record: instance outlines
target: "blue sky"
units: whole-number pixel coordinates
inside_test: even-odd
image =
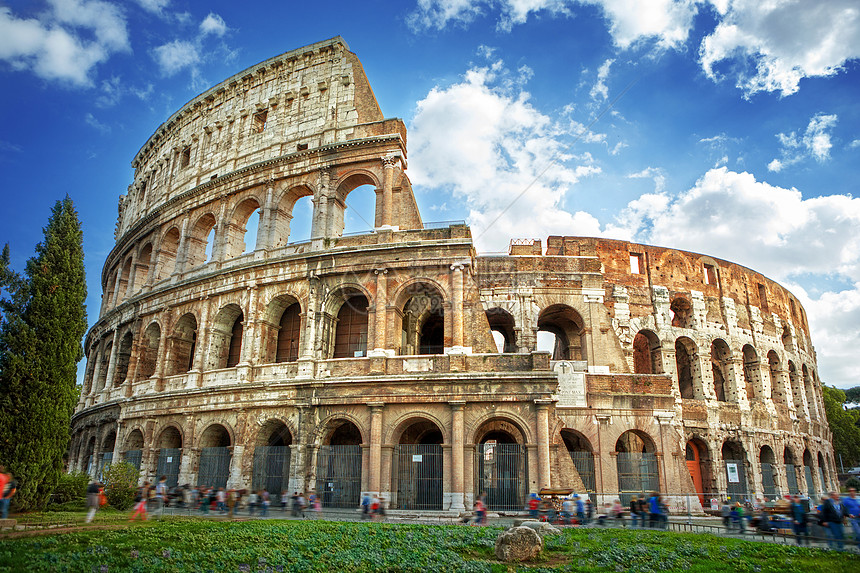
[[[10,242],[14,266],[19,269],[32,253],[54,201],[68,193],[76,203],[84,226],[91,323],[99,308],[101,264],[113,245],[117,198],[132,181],[131,158],[162,121],[196,94],[246,67],[283,52],[340,34],[361,60],[385,115],[404,118],[409,129],[408,168],[425,221],[468,220],[480,252],[505,251],[509,238],[545,238],[548,234],[599,235],[699,251],[749,266],[788,286],[807,307],[823,382],[840,387],[858,385],[860,365],[860,199],[856,199],[860,160],[860,9],[857,0],[786,1],[728,0],[420,0],[345,2],[197,3],[175,0],[36,0],[0,2],[0,191],[0,243]],[[352,206],[367,220],[372,209],[351,195]],[[360,216],[350,218],[346,231],[367,229]]]

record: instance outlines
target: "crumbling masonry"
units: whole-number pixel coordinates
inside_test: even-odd
[[[101,316],[85,339],[87,363],[82,397],[73,419],[69,469],[98,473],[109,460],[126,459],[139,466],[145,479],[166,474],[170,482],[282,491],[317,490],[325,505],[353,507],[361,491],[382,492],[394,508],[456,510],[468,507],[479,492],[487,492],[491,508],[520,509],[527,493],[549,485],[612,498],[660,490],[676,504],[692,499],[696,509],[718,497],[766,497],[795,492],[818,493],[835,485],[834,459],[805,312],[792,293],[753,270],[699,254],[597,238],[550,237],[545,241],[512,241],[508,256],[477,256],[468,226],[423,224],[407,176],[406,130],[402,120],[383,117],[359,61],[339,37],[280,55],[237,74],[188,102],[154,133],[133,159],[135,180],[121,200],[116,245],[104,263]],[[343,236],[348,194],[366,184],[376,191],[374,230]],[[304,197],[312,198],[311,240],[290,240],[294,206]],[[536,351],[538,335],[555,339],[552,353]],[[245,228],[253,213],[260,215],[255,243]]]

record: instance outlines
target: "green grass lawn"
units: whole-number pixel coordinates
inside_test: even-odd
[[[234,572],[319,571],[330,573],[344,571],[645,571],[758,572],[846,573],[860,570],[860,556],[704,535],[644,531],[568,529],[561,536],[549,537],[540,561],[513,567],[496,561],[493,554],[494,541],[501,528],[316,521],[275,521],[219,522],[177,518],[116,529],[91,529],[70,533],[0,540],[0,571],[108,571]]]

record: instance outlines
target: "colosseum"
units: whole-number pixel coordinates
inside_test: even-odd
[[[124,459],[140,467],[142,480],[165,475],[170,484],[317,492],[326,507],[355,507],[362,491],[385,495],[393,509],[455,511],[470,507],[477,494],[486,493],[491,510],[516,510],[540,487],[570,488],[598,500],[661,491],[675,508],[690,503],[697,513],[717,498],[771,498],[789,493],[816,494],[835,485],[833,452],[805,310],[789,291],[754,270],[706,255],[615,240],[570,236],[510,241],[508,254],[479,255],[465,223],[424,223],[407,176],[406,126],[401,119],[384,117],[357,56],[337,37],[279,55],[234,75],[188,102],[164,122],[133,157],[134,180],[120,200],[115,245],[103,265],[101,314],[84,341],[87,360],[81,397],[72,421],[68,468],[98,475],[110,460]],[[344,234],[350,193],[361,187],[375,203],[373,230]],[[300,222],[310,227],[309,240],[298,240],[290,233]]]

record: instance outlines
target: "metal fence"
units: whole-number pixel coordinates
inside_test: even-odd
[[[772,499],[779,496],[778,488],[777,488],[774,476],[773,467],[770,463],[760,463],[763,491],[764,496],[769,499]]]
[[[633,453],[623,452],[617,454],[616,462],[621,501],[625,506],[629,505],[630,501],[634,495],[646,495],[659,490],[659,473],[656,455],[652,453]]]
[[[392,500],[397,508],[415,510],[441,510],[443,498],[443,455],[442,446],[438,444],[415,445],[408,445],[402,444],[395,447],[396,483],[394,489],[396,493],[396,499]]]
[[[161,448],[159,452],[157,464],[156,479],[159,480],[162,475],[167,477],[167,487],[174,487],[178,485],[178,479],[181,457],[181,449],[177,448]]]
[[[104,481],[104,472],[105,468],[111,464],[113,456],[113,452],[107,452],[102,455],[101,459],[98,464],[97,479],[100,483]]]
[[[198,479],[197,481],[198,485],[205,485],[216,488],[226,488],[228,479],[232,454],[229,448],[223,447],[205,447],[201,449],[199,464]]]
[[[726,495],[731,499],[745,499],[749,497],[745,467],[743,460],[724,459],[727,478],[727,482]]]
[[[487,507],[492,510],[522,510],[525,504],[528,482],[528,469],[527,452],[526,447],[518,444],[498,444],[487,443],[476,446],[474,465],[475,471],[475,494],[479,495],[483,493],[487,493]]]
[[[290,470],[291,450],[290,446],[256,446],[254,451],[252,483],[252,489],[256,491],[264,488],[271,493],[279,493],[287,490]]]
[[[569,453],[572,459],[574,465],[582,481],[586,492],[594,492],[596,489],[594,454],[590,452],[580,451],[571,451]]]
[[[807,493],[811,499],[816,495],[813,479],[812,468],[809,466],[804,466],[804,473],[806,481],[807,489]]]
[[[360,501],[361,489],[362,454],[360,445],[335,445],[320,447],[317,456],[316,490],[321,499],[323,507],[332,507],[351,508],[356,507]]]
[[[788,489],[789,489],[788,493],[793,495],[800,492],[798,483],[797,479],[796,466],[793,464],[785,464],[787,480]]]
[[[142,461],[142,450],[130,450],[125,452],[123,460],[131,464],[139,470],[140,470]]]

